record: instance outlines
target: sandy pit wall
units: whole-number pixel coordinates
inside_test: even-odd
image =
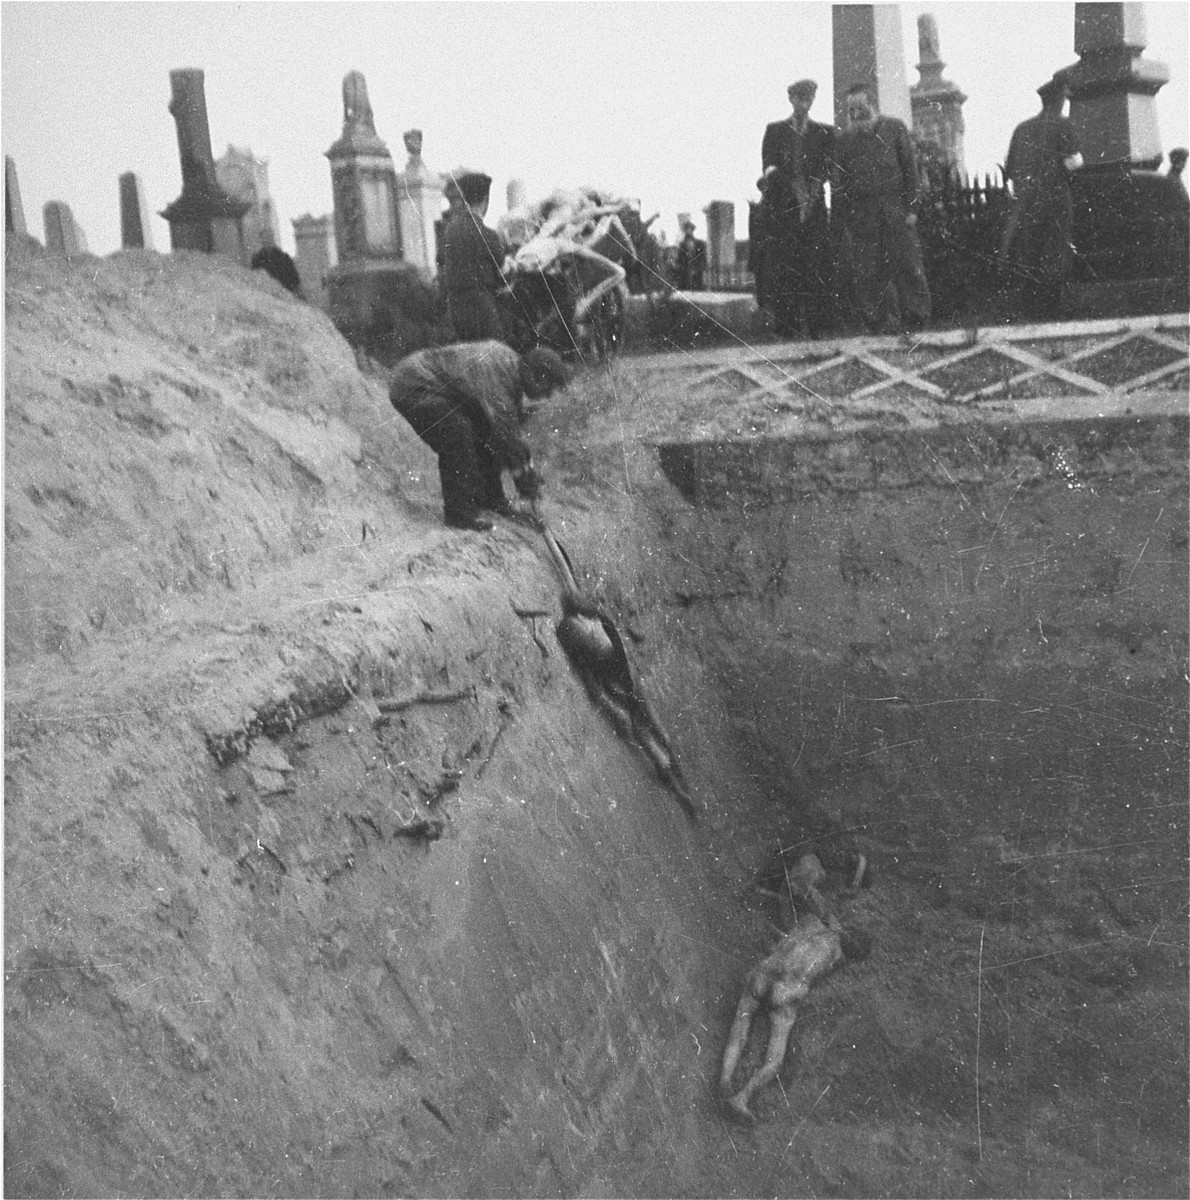
[[[866,852],[878,876],[853,913],[875,940],[873,956],[838,985],[849,995],[809,1040],[770,1110],[774,1124],[754,1142],[757,1189],[837,1188],[841,1194],[1129,1193],[1184,1188],[1186,1036],[1172,1016],[1186,1003],[1187,563],[1187,422],[1184,397],[1127,398],[1094,419],[998,417],[907,429],[900,419],[841,434],[822,427],[791,438],[681,436],[685,397],[648,389],[627,361],[550,440],[554,470],[567,487],[559,528],[621,620],[638,630],[657,694],[694,781],[731,769],[705,790],[713,844],[738,871],[737,904],[776,915],[762,888],[774,848],[841,845]],[[790,1131],[807,1147],[790,1175]]]
[[[67,261],[12,257],[7,262],[6,453],[5,1189],[8,1194],[572,1194],[593,1189],[623,1154],[614,1187],[695,1190],[700,1162],[682,1154],[704,1101],[720,1008],[737,986],[739,942],[764,936],[750,915],[718,904],[717,865],[671,797],[595,713],[553,640],[558,583],[538,538],[515,527],[482,538],[443,529],[433,458],[400,424],[327,320],[264,279],[206,256],[130,254]]]
[[[631,404],[631,364],[588,376],[529,424],[549,479],[545,510],[591,589],[627,637],[640,682],[677,745],[702,812],[694,825],[592,709],[552,638],[557,586],[537,539],[514,527],[483,538],[441,530],[432,459],[400,430],[327,322],[255,277],[180,255],[9,267],[8,573],[22,613],[10,632],[6,720],[6,1192],[17,1194],[491,1195],[1016,1194],[1174,1194],[1184,1173],[1184,941],[1177,932],[1185,863],[1157,853],[1184,840],[1185,485],[1184,422],[1151,433],[1167,447],[1088,477],[1083,459],[1014,451],[1031,474],[973,470],[955,486],[924,478],[885,490],[814,483],[779,504],[731,504],[754,467],[729,465],[721,503],[690,502],[657,433],[667,415]],[[772,943],[777,912],[759,888],[777,849],[810,839],[859,847],[874,861],[874,883],[848,909],[875,947],[808,1006],[804,1035],[750,1132],[727,1124],[713,1097],[718,1057],[743,976]],[[835,438],[821,455],[859,465],[854,446]],[[1021,976],[1018,959],[1074,966]]]

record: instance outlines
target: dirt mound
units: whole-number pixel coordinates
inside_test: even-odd
[[[162,617],[181,601],[235,591],[264,571],[339,542],[358,541],[382,511],[392,511],[384,496],[402,462],[389,417],[360,374],[349,348],[323,315],[291,298],[262,273],[247,273],[212,255],[126,253],[106,260],[37,257],[9,266],[7,284],[8,654],[17,663],[43,652],[72,653],[101,631],[121,631]]]
[[[5,965],[5,1189],[7,1194],[280,1195],[1168,1195],[1185,1193],[1185,462],[1174,435],[1088,485],[1033,470],[945,489],[904,479],[896,496],[822,488],[786,505],[689,506],[665,476],[655,449],[673,415],[623,363],[584,376],[529,423],[547,475],[547,509],[581,576],[622,630],[645,693],[677,747],[701,814],[695,823],[593,709],[553,637],[559,587],[539,538],[510,523],[483,537],[442,527],[435,465],[327,320],[265,277],[204,256],[131,253],[66,262],[18,252],[7,261]],[[843,916],[872,939],[872,953],[814,991],[779,1083],[758,1098],[756,1128],[727,1124],[713,1094],[723,1041],[743,978],[772,942],[782,913],[780,848],[867,853],[874,879]]]
[[[661,1088],[693,1098],[696,1080],[662,1049],[678,1029],[709,1027],[707,963],[687,946],[725,940],[685,816],[592,710],[554,641],[549,614],[559,615],[557,583],[539,539],[513,526],[483,537],[443,529],[433,457],[392,416],[380,381],[366,377],[327,320],[266,279],[205,256],[125,254],[102,260],[11,259],[8,266],[8,661],[6,708],[6,1190],[10,1193],[405,1194],[438,1190],[577,1191]],[[573,1129],[592,1143],[576,1161]]]

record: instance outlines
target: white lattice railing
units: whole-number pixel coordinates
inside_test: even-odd
[[[1185,404],[1190,396],[1190,322],[1185,314],[919,334],[913,337],[859,338],[808,343],[772,344],[638,357],[623,362],[648,390],[660,389],[695,422],[721,427],[728,408],[737,426],[742,415],[821,418],[828,414],[862,422],[877,416],[944,420],[983,410],[1082,412],[1111,400],[1112,409],[1147,398],[1166,410]]]

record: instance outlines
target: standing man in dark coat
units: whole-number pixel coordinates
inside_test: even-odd
[[[443,281],[449,315],[458,341],[465,342],[504,338],[504,332],[495,295],[504,284],[502,267],[507,250],[499,234],[482,223],[489,206],[491,177],[478,171],[456,175],[451,182],[459,200],[453,199],[444,232]]]
[[[706,242],[695,237],[695,226],[693,222],[688,221],[683,224],[683,237],[677,247],[675,266],[676,286],[683,291],[703,291],[706,257]]]
[[[1190,199],[1183,176],[1183,172],[1190,154],[1185,147],[1179,147],[1171,150],[1168,155],[1169,163],[1166,175],[1169,190],[1172,196],[1180,199],[1183,203]]]
[[[503,488],[502,471],[509,468],[519,495],[536,499],[542,483],[532,464],[531,454],[517,427],[524,414],[523,397],[542,399],[567,382],[571,374],[561,359],[549,349],[533,349],[522,357],[501,341],[489,340],[434,347],[415,352],[399,361],[390,379],[389,400],[437,456],[447,526],[484,532],[493,528],[492,514],[508,515],[512,510]]]
[[[920,328],[929,319],[931,301],[915,229],[919,190],[916,158],[909,131],[901,120],[880,115],[874,87],[859,83],[847,91],[848,128],[837,139],[833,201],[841,215],[843,259],[850,284],[851,300],[868,331],[893,334],[908,328]]]
[[[787,119],[767,124],[762,141],[762,175],[758,185],[763,194],[762,209],[765,245],[764,276],[765,307],[771,310],[780,333],[788,335],[807,333],[813,338],[824,334],[831,323],[833,281],[828,222],[824,188],[829,176],[835,136],[834,128],[810,120],[809,113],[818,88],[814,80],[806,79],[792,83],[786,91],[793,111]]]
[[[1019,285],[1020,304],[1026,316],[1045,319],[1059,316],[1062,291],[1073,263],[1070,173],[1083,164],[1072,122],[1062,114],[1069,92],[1064,80],[1052,79],[1038,89],[1043,111],[1015,127],[1004,168],[1005,183],[1011,183],[1014,199],[1004,233],[1003,254]]]

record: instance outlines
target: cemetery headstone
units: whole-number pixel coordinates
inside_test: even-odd
[[[5,155],[5,232],[24,235],[28,233],[15,162],[12,157]]]
[[[45,243],[47,251],[51,256],[70,257],[87,251],[85,236],[76,222],[68,204],[60,201],[49,201],[43,207],[43,216],[45,228]]]
[[[246,265],[249,259],[242,222],[250,204],[228,194],[218,182],[212,152],[205,95],[204,72],[200,69],[187,68],[170,71],[171,99],[168,107],[176,123],[182,174],[182,195],[159,214],[169,223],[172,249],[190,249],[222,254]]]
[[[1170,77],[1167,65],[1144,58],[1147,38],[1144,4],[1103,2],[1074,4],[1074,46],[1080,61],[1055,73],[1070,91],[1070,116],[1085,164],[1073,176],[1075,271],[1076,301],[1080,312],[1090,316],[1115,302],[1110,294],[1126,282],[1139,297],[1143,280],[1157,300],[1143,302],[1148,307],[1158,303],[1184,310],[1188,288],[1185,241],[1172,238],[1168,187],[1157,169],[1163,159],[1154,97]]]
[[[497,230],[510,246],[519,247],[525,244],[537,230],[538,222],[534,211],[530,203],[527,186],[522,179],[513,178],[506,184],[506,212],[497,221]]]
[[[215,162],[216,179],[228,195],[247,202],[249,206],[242,219],[243,234],[247,252],[251,255],[276,245],[279,239],[274,205],[269,193],[268,161],[257,158],[250,149],[242,149],[229,145],[224,155]]]
[[[712,290],[731,286],[736,269],[736,251],[734,205],[731,201],[713,201],[704,208],[707,231],[707,286]]]
[[[961,108],[967,97],[956,85],[943,77],[944,63],[940,58],[940,42],[936,20],[930,13],[919,15],[917,22],[920,60],[917,65],[920,78],[910,89],[910,101],[912,113],[912,130],[920,139],[937,147],[948,170],[961,179],[966,175],[964,144],[965,126]]]
[[[126,249],[140,248],[153,250],[149,212],[140,179],[134,172],[126,172],[119,177],[119,189],[122,247]]]
[[[403,172],[397,176],[397,202],[402,258],[432,278],[437,274],[435,226],[444,203],[444,186],[441,176],[427,168],[422,157],[422,130],[412,129],[403,134],[408,157]]]
[[[435,317],[436,295],[425,267],[403,260],[402,228],[398,214],[396,171],[385,142],[378,136],[363,74],[353,70],[343,79],[342,92],[344,118],[342,135],[326,153],[331,165],[335,239],[338,263],[325,274],[325,310],[348,341],[387,366],[405,353],[427,344]],[[412,157],[420,158],[420,140],[412,137],[407,144]]]
[[[295,240],[297,266],[303,295],[308,302],[321,309],[325,309],[327,304],[326,287],[327,276],[338,261],[333,218],[329,214],[318,217],[307,214],[292,221]]]
[[[851,86],[861,83],[874,85],[881,114],[902,120],[908,128],[912,126],[912,115],[905,75],[905,61],[899,4],[832,4],[833,83],[835,123],[843,129],[847,122],[846,92]]]
[[[337,248],[340,264],[377,259],[395,259],[400,256],[401,244],[396,202],[396,179],[394,165],[386,144],[377,134],[364,75],[353,70],[343,80],[344,123],[341,136],[326,153],[331,166]]]
[[[1075,3],[1074,47],[1080,61],[1057,73],[1070,89],[1070,119],[1075,128],[1087,169],[1121,163],[1155,171],[1163,157],[1158,130],[1155,95],[1171,77],[1167,65],[1142,56],[1147,44],[1147,28],[1143,3]]]

